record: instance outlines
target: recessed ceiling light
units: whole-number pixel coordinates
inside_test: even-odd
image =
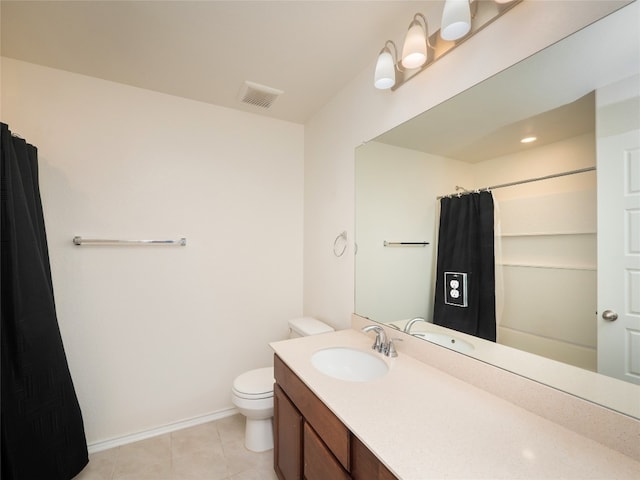
[[[537,137],[533,136],[527,136],[529,137],[525,137],[520,140],[521,143],[531,143],[536,141],[537,139]]]

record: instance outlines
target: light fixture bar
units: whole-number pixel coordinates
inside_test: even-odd
[[[505,14],[524,0],[513,0],[508,3],[501,3],[494,1],[487,1],[473,0],[471,3],[471,11],[472,15],[471,30],[463,37],[455,41],[446,41],[441,38],[440,29],[429,36],[429,46],[433,48],[434,52],[420,68],[412,69],[406,69],[402,67],[400,58],[396,66],[396,80],[394,85],[390,89],[394,91],[415,76],[421,72],[461,44]]]

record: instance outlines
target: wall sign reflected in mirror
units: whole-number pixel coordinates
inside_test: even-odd
[[[625,218],[623,211],[611,198],[626,195],[628,202],[640,202],[640,165],[640,146],[627,143],[610,146],[610,142],[640,142],[640,58],[637,25],[633,25],[638,6],[631,4],[356,149],[356,269],[355,313],[403,330],[409,320],[418,316],[433,322],[437,246],[438,197],[456,193],[456,186],[469,190],[512,183],[516,185],[492,190],[496,205],[496,315],[498,343],[584,369],[640,384],[640,333],[640,311],[633,311],[640,298],[617,299],[630,307],[619,324],[605,320],[596,312],[624,307],[604,306],[606,291],[615,278],[626,279],[639,288],[621,288],[631,295],[640,295],[640,280],[627,272],[639,261],[640,252],[623,252],[623,241],[616,245],[604,236],[600,222],[607,217]],[[425,248],[383,248],[384,238],[429,242]],[[426,339],[428,332],[446,334],[435,325],[416,321],[410,331]],[[628,179],[609,179],[625,157]],[[616,273],[602,268],[615,258],[627,258]],[[483,341],[454,331],[455,336],[476,345]],[[535,143],[520,143],[525,136],[537,136]],[[613,181],[631,188],[607,187]],[[628,230],[628,245],[633,245],[633,232]],[[633,222],[620,228],[640,229]]]

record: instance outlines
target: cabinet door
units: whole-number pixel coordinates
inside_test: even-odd
[[[352,435],[351,439],[352,443],[351,449],[353,457],[351,474],[354,480],[398,480],[368,449],[358,438]]]
[[[305,480],[351,480],[350,476],[342,467],[339,463],[309,424],[305,422],[304,425],[304,476]]]
[[[274,468],[280,480],[301,480],[303,471],[302,466],[303,419],[300,413],[277,384],[274,387]]]
[[[297,376],[276,354],[274,358],[274,370],[276,382],[306,420],[319,435],[324,443],[342,465],[346,471],[350,471],[350,433],[347,428],[331,411]]]

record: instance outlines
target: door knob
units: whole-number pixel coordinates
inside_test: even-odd
[[[605,320],[609,321],[613,321],[617,320],[618,316],[619,315],[615,312],[611,310],[605,310],[602,314],[602,318]]]

